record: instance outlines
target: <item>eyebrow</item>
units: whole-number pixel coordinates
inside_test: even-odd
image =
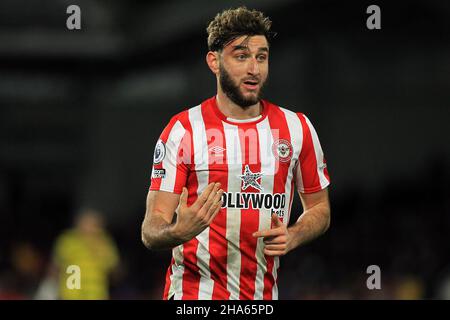
[[[232,52],[234,52],[240,50],[245,50],[249,51],[249,50],[248,46],[242,45],[235,45],[237,46],[233,46]],[[269,52],[269,51],[268,47],[260,47],[258,50],[258,52],[262,52],[261,51],[265,52]]]

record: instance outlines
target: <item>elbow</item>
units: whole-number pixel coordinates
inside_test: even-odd
[[[142,242],[147,249],[152,250],[154,249],[154,245],[153,245],[149,230],[145,226],[145,224],[142,225],[141,234],[141,238]]]
[[[327,209],[325,213],[325,217],[324,221],[325,220],[323,232],[324,233],[330,228],[331,220],[330,208],[327,208]]]

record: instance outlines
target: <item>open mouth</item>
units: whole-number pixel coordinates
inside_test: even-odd
[[[258,81],[252,80],[251,80],[244,81],[244,84],[251,85],[257,85],[258,83]]]
[[[243,82],[245,88],[249,89],[250,90],[254,90],[258,88],[258,83],[260,82],[253,80],[247,80]]]

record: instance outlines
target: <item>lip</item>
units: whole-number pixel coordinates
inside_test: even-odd
[[[259,83],[254,84],[250,84],[242,83],[243,87],[247,89],[248,90],[257,90],[259,86]]]

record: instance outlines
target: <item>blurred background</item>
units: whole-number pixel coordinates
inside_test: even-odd
[[[1,0],[0,5],[0,299],[34,299],[48,295],[55,256],[61,257],[63,248],[71,253],[81,248],[74,233],[75,217],[83,207],[101,213],[103,221],[95,227],[108,237],[112,270],[104,280],[111,299],[161,299],[165,273],[170,261],[170,251],[150,252],[141,243],[140,230],[150,178],[154,145],[171,116],[214,95],[215,79],[205,64],[207,23],[221,10],[243,4],[263,11],[273,20],[273,30],[279,32],[271,48],[270,80],[265,97],[274,103],[308,115],[318,132],[327,160],[332,182],[330,193],[332,208],[332,226],[324,236],[282,258],[279,281],[280,299],[450,299],[450,133],[450,2],[442,0],[416,1],[306,1],[282,0],[234,1],[48,0]],[[81,7],[81,30],[66,29],[67,8],[71,3]],[[366,7],[375,3],[381,7],[381,30],[368,30]],[[381,290],[367,290],[368,265],[378,265],[381,269]],[[295,221],[302,209],[297,198],[293,204],[291,222]]]

